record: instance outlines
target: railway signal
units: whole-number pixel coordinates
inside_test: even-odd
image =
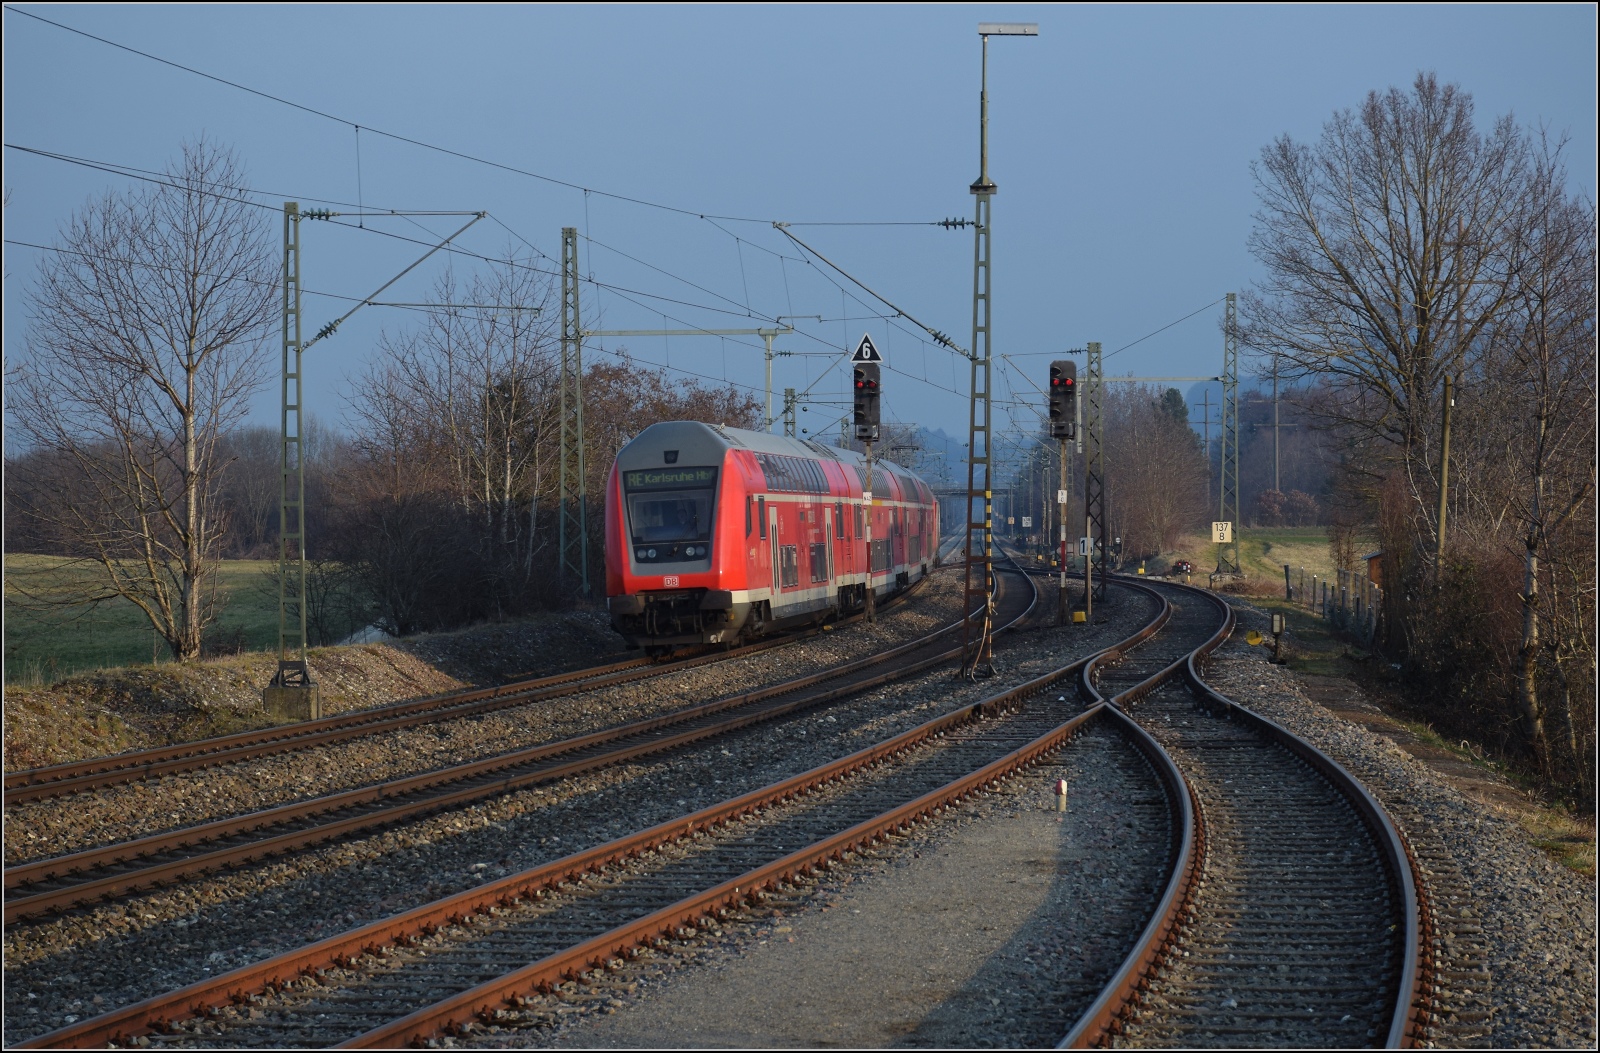
[[[880,366],[871,362],[857,362],[854,366],[854,415],[855,437],[858,441],[871,442],[879,438],[880,412]]]
[[[1057,360],[1050,364],[1049,395],[1049,425],[1051,437],[1067,439],[1075,437],[1076,404],[1076,364],[1069,360]]]

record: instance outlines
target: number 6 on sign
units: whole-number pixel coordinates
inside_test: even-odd
[[[1212,539],[1214,543],[1227,544],[1232,542],[1232,535],[1233,525],[1231,521],[1214,521],[1212,525]]]

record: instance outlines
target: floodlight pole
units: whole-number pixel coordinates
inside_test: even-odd
[[[994,585],[992,556],[991,409],[990,378],[991,352],[991,207],[997,188],[989,176],[987,166],[987,44],[990,35],[1037,36],[1037,24],[979,23],[982,51],[980,98],[980,176],[968,189],[976,197],[974,262],[973,329],[969,407],[969,443],[964,598],[962,676],[992,675],[990,632],[992,628],[991,598]],[[974,646],[971,621],[975,600],[983,606],[982,626]],[[974,588],[973,565],[979,566],[978,585]],[[981,518],[974,517],[981,507]]]

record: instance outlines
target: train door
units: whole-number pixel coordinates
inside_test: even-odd
[[[781,588],[781,552],[779,538],[779,522],[778,511],[776,502],[769,502],[768,506],[772,583],[773,594],[775,599]]]
[[[832,509],[823,505],[824,547],[826,558],[826,574],[828,582],[832,583],[835,577],[834,570],[834,529]]]

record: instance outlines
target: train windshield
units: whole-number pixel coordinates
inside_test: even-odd
[[[630,534],[638,558],[650,560],[697,558],[708,555],[708,544],[711,538],[717,468],[692,467],[623,472],[623,484],[626,491]]]

